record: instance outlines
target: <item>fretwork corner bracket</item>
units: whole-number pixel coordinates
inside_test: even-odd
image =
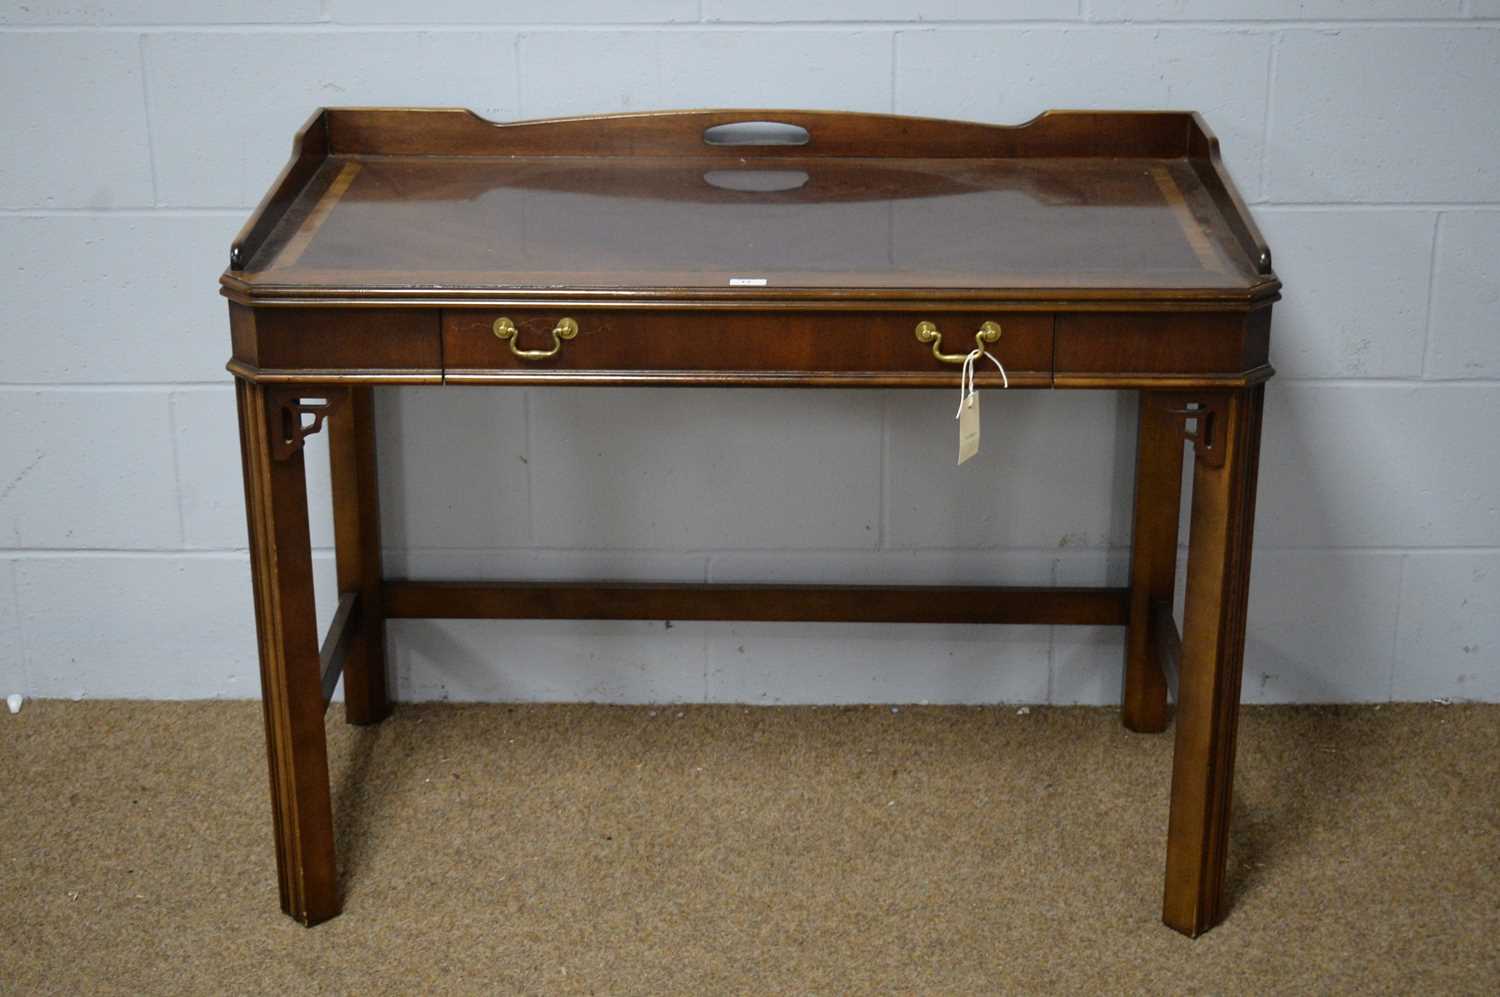
[[[306,439],[321,430],[327,417],[344,398],[344,392],[312,393],[297,390],[277,389],[268,393],[270,403],[268,413],[272,421],[272,457],[277,460],[285,460],[301,451]]]
[[[1195,458],[1212,467],[1222,467],[1224,462],[1224,445],[1221,437],[1230,397],[1224,393],[1212,393],[1185,400],[1181,405],[1174,405],[1166,410],[1173,417],[1184,440],[1193,443]]]

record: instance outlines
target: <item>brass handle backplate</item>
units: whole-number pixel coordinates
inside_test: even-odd
[[[941,352],[941,333],[933,322],[924,320],[918,323],[915,329],[915,337],[919,342],[932,344],[932,355],[940,361],[952,364],[964,364],[968,354],[961,353],[951,354]],[[984,321],[975,336],[976,349],[983,350],[986,344],[994,343],[1000,338],[1002,329],[999,324],[993,321]]]
[[[518,329],[510,318],[501,316],[495,320],[492,327],[495,337],[508,342],[512,354],[521,359],[534,360],[551,358],[559,353],[565,340],[572,340],[578,335],[579,327],[575,320],[569,317],[561,318],[552,331],[554,343],[550,350],[524,350],[517,347]]]

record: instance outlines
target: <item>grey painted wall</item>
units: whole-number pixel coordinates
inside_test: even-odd
[[[872,110],[1017,123],[1048,107],[1196,107],[1220,134],[1229,167],[1270,239],[1288,293],[1277,311],[1246,672],[1249,701],[1500,698],[1500,229],[1500,3],[1495,0],[1040,0],[840,3],[833,0],[553,0],[549,3],[135,0],[111,4],[32,0],[0,7],[0,337],[0,689],[40,696],[247,697],[258,692],[224,307],[214,289],[231,237],[287,156],[291,134],[319,104],[461,104],[498,119],[652,108],[764,105]],[[1128,524],[1132,399],[1112,394],[989,396],[981,458],[954,468],[950,393],[467,390],[386,392],[379,409],[389,569],[424,576],[1098,583],[1122,577]],[[1118,694],[1118,633],[1044,628],[409,622],[393,625],[393,657],[403,698],[799,701],[1113,702]],[[332,588],[323,439],[312,456],[322,592]]]

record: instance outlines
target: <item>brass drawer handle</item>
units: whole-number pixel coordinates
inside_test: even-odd
[[[932,355],[940,361],[952,364],[963,364],[968,354],[960,353],[951,354],[940,352],[941,334],[933,322],[924,320],[918,323],[915,329],[915,337],[919,342],[932,344]],[[975,336],[976,348],[982,350],[989,344],[998,341],[1001,335],[1001,326],[993,321],[984,321]]]
[[[575,320],[569,317],[561,318],[552,331],[554,346],[548,350],[522,350],[517,347],[517,328],[511,319],[502,316],[495,320],[492,328],[496,337],[507,342],[513,355],[521,359],[532,360],[546,359],[555,356],[560,352],[564,340],[572,340],[578,335],[579,327]]]

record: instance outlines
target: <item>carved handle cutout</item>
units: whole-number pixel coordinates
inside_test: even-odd
[[[772,121],[743,121],[712,126],[704,130],[703,137],[705,144],[716,146],[799,146],[809,144],[810,135],[806,128],[792,124]]]

